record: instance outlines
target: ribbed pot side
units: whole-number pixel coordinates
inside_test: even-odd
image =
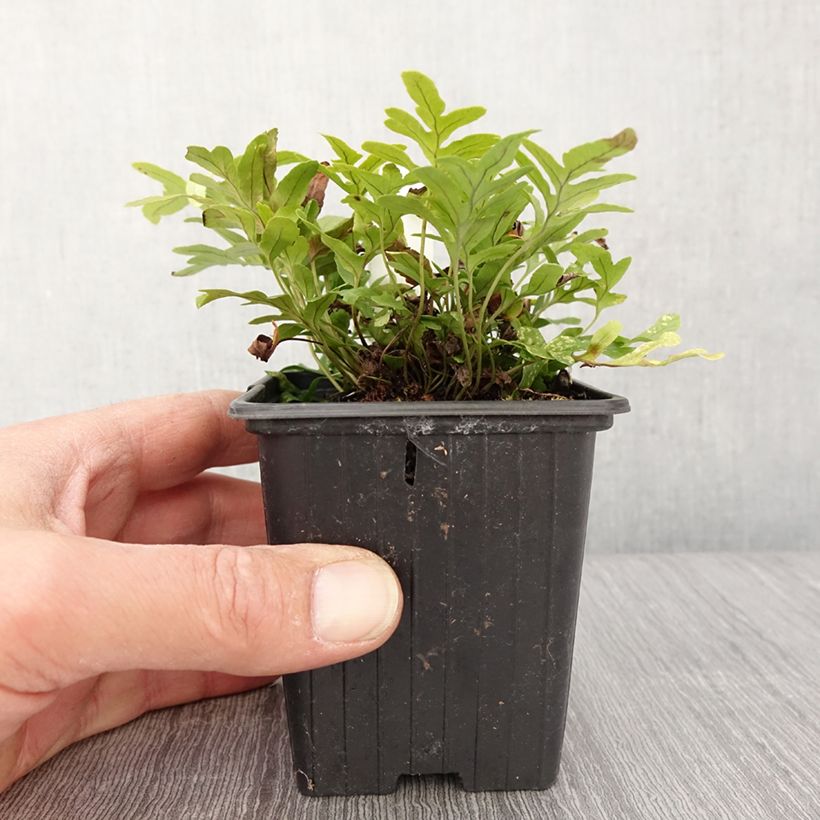
[[[259,435],[261,473],[269,542],[274,543],[320,542],[356,545],[374,550],[395,568],[405,593],[404,613],[397,631],[380,650],[349,662],[285,677],[284,684],[294,763],[300,789],[311,796],[393,792],[401,775],[455,773],[468,791],[548,788],[557,777],[565,722],[596,432],[612,425],[612,409],[597,415],[506,416],[290,419],[247,419],[248,428]]]

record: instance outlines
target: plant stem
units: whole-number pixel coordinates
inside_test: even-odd
[[[356,311],[355,307],[351,307],[351,314],[352,322],[359,338],[362,344],[365,349],[369,349],[369,346],[363,334],[358,318],[358,311]]]
[[[342,387],[333,376],[330,371],[322,361],[316,351],[315,345],[312,349],[312,355],[319,369],[332,385],[339,393],[344,392]]]
[[[311,259],[311,268],[314,284],[316,291],[317,297],[322,291],[321,286],[319,280],[315,262],[315,259]]]
[[[415,324],[417,325],[424,310],[426,299],[425,274],[424,264],[425,258],[425,248],[427,221],[423,219],[421,227],[421,231],[419,255],[419,305]]]

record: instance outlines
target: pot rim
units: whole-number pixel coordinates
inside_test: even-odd
[[[275,381],[272,376],[265,376],[251,386],[231,403],[228,413],[232,418],[245,420],[355,418],[360,419],[438,417],[460,417],[605,416],[630,412],[629,401],[624,397],[602,391],[581,382],[577,382],[592,398],[581,400],[555,401],[521,400],[382,402],[321,402],[303,403],[297,402],[279,403],[270,395]]]

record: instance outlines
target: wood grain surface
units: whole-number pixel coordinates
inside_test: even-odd
[[[550,791],[465,794],[457,783],[443,777],[407,778],[393,796],[352,798],[307,798],[298,794],[291,774],[281,690],[278,686],[253,693],[158,712],[69,749],[0,796],[1,820],[262,820],[444,818],[630,820],[643,818],[814,819],[820,817],[820,553],[592,555],[585,569],[564,758],[558,784]]]

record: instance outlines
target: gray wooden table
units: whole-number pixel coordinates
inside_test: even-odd
[[[150,820],[345,818],[519,818],[536,819],[745,818],[820,818],[820,553],[721,554],[590,556],[585,569],[562,776],[550,791],[467,794],[447,778],[405,778],[396,794],[385,797],[309,798],[298,795],[291,775],[280,687],[164,711],[70,748],[0,796],[1,820]]]

